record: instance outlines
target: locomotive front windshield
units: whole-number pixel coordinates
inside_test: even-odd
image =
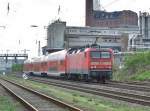
[[[101,58],[110,58],[111,56],[110,52],[101,52]]]
[[[105,51],[105,52],[92,51],[90,54],[91,58],[110,58],[111,56],[110,52]]]

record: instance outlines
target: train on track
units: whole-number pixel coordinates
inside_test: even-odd
[[[106,80],[110,80],[112,77],[113,56],[113,52],[112,49],[103,49],[99,47],[85,47],[81,48],[74,48],[66,50],[62,50],[57,52],[51,53],[46,56],[39,57],[26,60],[24,63],[24,69],[23,67],[24,73],[26,73],[32,75],[34,74],[37,75],[47,76],[64,78],[69,79],[79,80],[83,80],[88,81],[95,80],[99,82],[105,82]]]

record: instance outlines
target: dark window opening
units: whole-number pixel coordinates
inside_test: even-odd
[[[111,56],[110,52],[104,51],[105,52],[92,51],[90,54],[91,58],[111,58]]]

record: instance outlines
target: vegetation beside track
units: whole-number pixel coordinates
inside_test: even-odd
[[[120,69],[116,67],[114,67],[114,80],[129,81],[150,81],[150,51],[146,52],[143,52],[130,55],[126,56],[125,60],[124,61],[124,67],[121,69]]]
[[[12,67],[12,72],[22,72],[23,70],[23,64],[13,64]]]
[[[4,96],[0,96],[0,111],[16,111],[16,106],[17,104],[12,103],[9,99],[9,98]]]
[[[28,80],[23,80],[18,78],[12,77],[5,77],[7,78],[15,81],[19,83],[40,91],[66,102],[71,103],[77,106],[79,106],[86,109],[86,111],[150,111],[150,107],[146,107],[138,105],[129,104],[125,102],[121,102],[116,100],[108,99],[101,97],[90,94],[83,93],[78,91],[69,90],[69,89],[60,88],[55,86],[51,86],[49,85],[36,82],[35,82]]]

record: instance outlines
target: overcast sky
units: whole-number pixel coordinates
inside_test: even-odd
[[[38,48],[37,50],[38,44],[37,46],[36,41],[41,41],[41,46],[44,46],[46,42],[46,29],[44,29],[44,26],[46,26],[54,20],[58,19],[59,18],[64,21],[67,21],[67,25],[76,26],[84,26],[85,22],[85,0],[0,0],[0,26],[6,26],[6,28],[5,29],[1,27],[0,28],[0,53],[4,53],[7,49],[10,50],[9,53],[14,52],[21,52],[21,50],[26,49],[30,50],[29,52],[31,57],[32,56],[36,56]],[[140,11],[146,11],[150,12],[150,7],[148,1],[149,0],[102,0],[100,1],[103,7],[108,11],[130,10],[136,11],[137,13]],[[60,4],[60,13],[58,16],[58,8]],[[29,27],[32,25],[36,25],[39,27]],[[7,9],[8,7],[8,2],[9,4],[9,14]]]

